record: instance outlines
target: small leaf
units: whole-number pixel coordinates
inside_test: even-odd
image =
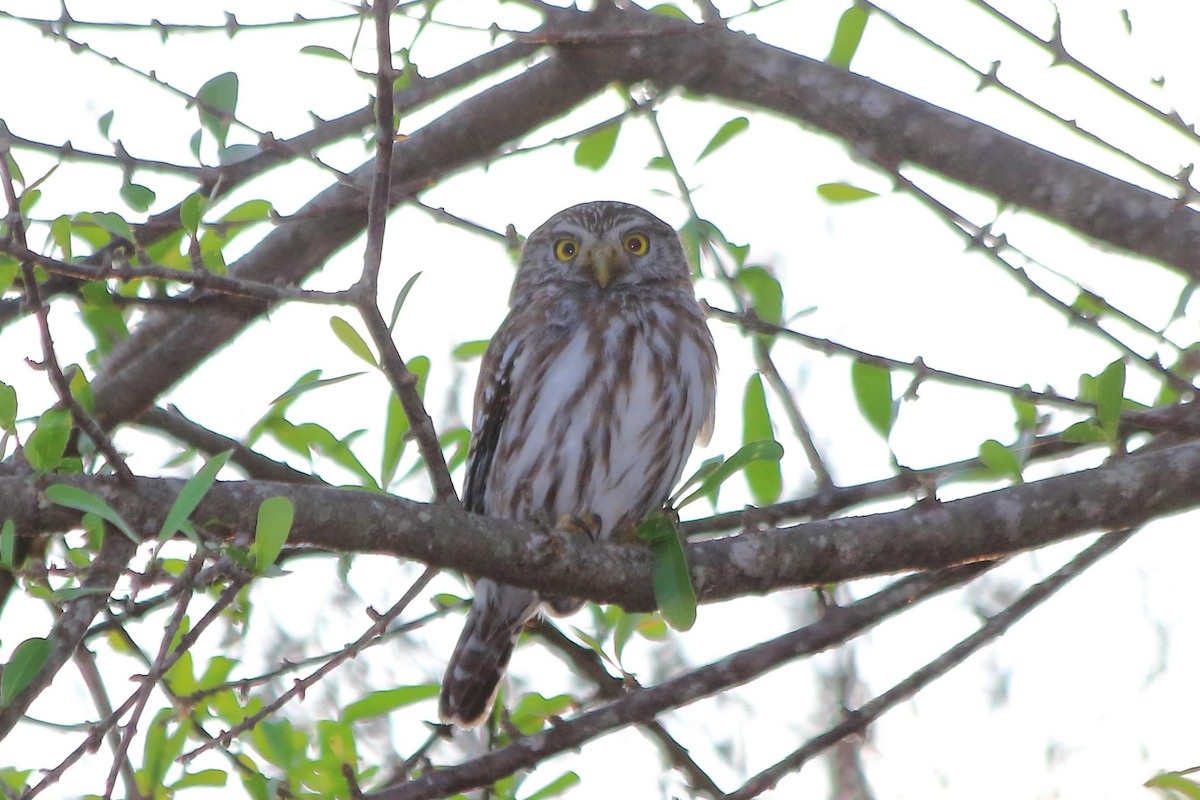
[[[211,79],[202,86],[196,96],[201,124],[216,138],[218,147],[224,147],[228,131],[235,111],[238,98],[239,82],[238,76],[232,72],[226,72]]]
[[[510,717],[513,724],[526,735],[530,735],[541,730],[549,717],[561,714],[575,705],[574,699],[565,694],[547,697],[535,692],[531,692],[523,696],[511,712]]]
[[[714,456],[704,461],[692,476],[682,483],[670,499],[668,504],[672,507],[682,507],[675,503],[687,490],[703,481],[715,472],[724,462],[723,456]]]
[[[5,520],[2,526],[0,526],[0,565],[10,570],[15,569],[15,526],[13,520],[10,518]]]
[[[1124,400],[1123,396],[1126,376],[1126,367],[1123,359],[1118,359],[1107,366],[1097,378],[1096,387],[1097,419],[1101,428],[1110,440],[1115,440],[1120,422],[1120,416]]]
[[[16,647],[0,678],[0,702],[7,705],[24,689],[29,685],[45,663],[52,649],[49,639],[35,637],[24,641]]]
[[[840,17],[830,52],[825,61],[831,65],[848,68],[861,42],[869,14],[866,8],[856,4],[846,10]]]
[[[86,375],[81,367],[76,366],[70,374],[69,385],[70,393],[85,411],[90,412],[94,411],[94,400],[92,390]]]
[[[350,62],[350,57],[335,49],[326,46],[318,45],[308,45],[301,48],[299,52],[302,54],[307,54],[330,58],[348,63]]]
[[[749,296],[755,312],[761,320],[779,326],[783,319],[783,292],[779,280],[763,267],[753,266],[743,268],[737,272],[734,280]]]
[[[550,798],[557,797],[578,784],[582,781],[576,772],[568,771],[557,778],[541,789],[528,796],[523,800],[547,800]]]
[[[228,778],[227,773],[219,769],[211,768],[192,773],[187,773],[168,787],[171,791],[168,796],[181,789],[200,786],[217,787],[222,787],[226,785]]]
[[[69,216],[65,215],[61,215],[51,223],[51,237],[62,253],[63,259],[69,262],[72,258],[71,221]]]
[[[202,194],[197,192],[190,195],[182,202],[180,209],[180,219],[182,227],[193,236],[197,235],[202,218],[207,206],[207,198]]]
[[[37,471],[43,473],[50,472],[57,468],[62,460],[71,430],[71,418],[67,411],[59,409],[52,409],[43,413],[39,419],[36,428],[26,441],[24,449],[25,456],[31,466]]]
[[[181,530],[184,522],[188,519],[215,482],[216,475],[226,465],[232,454],[233,450],[227,450],[210,458],[205,464],[183,487],[168,511],[158,535],[159,541],[165,541]]]
[[[674,515],[656,514],[639,524],[637,536],[650,544],[652,559],[652,581],[656,603],[664,619],[676,630],[685,631],[693,627],[696,617],[696,598],[687,564],[683,540]]]
[[[411,290],[422,273],[418,271],[411,276],[406,282],[398,294],[394,304],[388,327],[388,331],[392,331],[397,321],[402,308]]]
[[[330,326],[337,337],[354,354],[376,368],[378,364],[370,348],[358,332],[345,320],[340,317],[335,316],[330,319]]]
[[[994,439],[989,439],[980,445],[979,452],[979,459],[990,471],[997,475],[1011,478],[1019,484],[1023,480],[1020,462],[1010,449]]]
[[[0,294],[2,294],[10,288],[19,270],[19,265],[17,261],[6,255],[0,253]]]
[[[156,197],[156,193],[147,186],[126,181],[120,190],[119,195],[129,207],[138,212],[147,212]]]
[[[1014,394],[1012,398],[1012,404],[1017,417],[1016,426],[1019,431],[1026,432],[1036,432],[1038,424],[1037,404]],[[1025,391],[1030,391],[1030,386],[1026,384],[1021,387]]]
[[[0,380],[0,430],[14,431],[18,408],[18,402],[15,388]]]
[[[408,416],[399,400],[393,392],[388,395],[383,447],[381,486],[389,486],[394,479],[407,441],[407,436],[410,426]]]
[[[1074,443],[1093,443],[1106,441],[1107,437],[1105,433],[1099,426],[1095,420],[1085,420],[1073,424],[1063,431],[1060,435],[1063,441]]]
[[[876,431],[886,439],[890,436],[895,417],[890,370],[860,361],[855,361],[852,367],[852,383],[857,403],[861,413]]]
[[[131,243],[135,241],[134,235],[127,221],[117,214],[110,212],[93,212],[90,216],[93,221],[115,238],[123,239]]]
[[[820,197],[832,203],[848,203],[876,197],[878,193],[859,187],[840,182],[822,184],[817,187],[817,192]]]
[[[737,117],[726,122],[713,136],[696,159],[697,163],[725,144],[737,135],[745,131],[749,126],[749,120],[745,117]]]
[[[114,115],[114,111],[110,110],[99,117],[97,122],[99,130],[103,138],[108,139],[110,138],[110,130]]]
[[[1156,776],[1145,783],[1145,787],[1166,790],[1171,793],[1171,797],[1178,795],[1189,800],[1200,800],[1200,784],[1185,777],[1191,770],[1183,772],[1170,772]]]
[[[371,692],[363,698],[346,706],[340,718],[343,723],[351,723],[364,719],[385,715],[399,708],[438,696],[439,684],[424,684]]]
[[[674,4],[666,3],[661,3],[654,6],[650,9],[651,13],[657,14],[661,16],[692,22],[691,18],[684,11]]]
[[[761,376],[755,371],[748,381],[745,389],[743,407],[743,442],[748,443],[763,440],[774,440],[774,433]],[[761,506],[773,503],[778,499],[782,488],[780,461],[766,460],[757,460],[748,464],[743,472],[756,505]]]
[[[242,143],[219,147],[218,152],[218,163],[222,166],[227,166],[249,160],[257,156],[261,151],[256,145],[246,144]]]
[[[614,151],[620,128],[619,122],[596,131],[581,139],[575,149],[574,160],[576,164],[593,170],[598,170],[604,167]]]
[[[454,359],[461,361],[468,361],[481,356],[485,353],[490,341],[491,340],[475,340],[462,343],[453,348],[451,354]]]
[[[140,541],[131,528],[104,500],[82,489],[66,484],[56,484],[46,487],[45,492],[46,497],[56,504],[76,510],[94,514],[111,524],[136,543]]]
[[[256,572],[260,573],[275,562],[289,535],[294,517],[294,506],[288,498],[280,496],[265,499],[259,507],[253,550],[255,558]]]
[[[770,460],[779,461],[785,451],[779,442],[772,440],[761,440],[746,444],[709,474],[703,481],[698,489],[679,503],[677,507],[681,508],[702,497],[713,495],[724,481],[756,460]]]

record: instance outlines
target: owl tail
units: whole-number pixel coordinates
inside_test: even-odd
[[[496,584],[485,579],[476,582],[476,595],[462,631],[443,678],[439,700],[439,716],[444,723],[470,728],[478,726],[488,715],[523,626],[536,611],[539,601],[535,592]]]

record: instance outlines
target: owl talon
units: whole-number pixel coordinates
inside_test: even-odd
[[[581,515],[565,514],[561,516],[555,526],[555,530],[561,533],[576,535],[586,535],[594,542],[598,539],[602,526],[600,516],[589,512]]]

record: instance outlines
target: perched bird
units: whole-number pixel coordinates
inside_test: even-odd
[[[555,214],[529,236],[522,249],[507,316],[486,349],[478,380],[464,494],[465,508],[475,513],[586,532],[596,540],[631,537],[638,522],[664,505],[698,436],[706,439],[713,423],[717,361],[712,338],[694,294],[688,264],[675,230],[649,212],[626,203],[602,201],[580,204]],[[442,682],[439,711],[442,721],[472,728],[487,717],[522,628],[544,602],[555,613],[570,613],[582,604],[569,598],[542,597],[533,591],[481,579],[475,583],[475,598]]]

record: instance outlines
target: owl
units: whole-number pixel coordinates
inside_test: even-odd
[[[621,202],[603,201],[580,204],[555,214],[529,236],[522,249],[507,316],[491,340],[483,359],[476,390],[464,496],[467,511],[587,534],[595,540],[631,538],[638,522],[664,505],[697,438],[707,438],[713,424],[717,360],[712,338],[694,293],[684,252],[674,229],[644,209]],[[487,718],[523,625],[544,605],[559,615],[577,609],[581,602],[480,579],[462,632],[443,678],[438,710],[443,721],[472,728]]]

